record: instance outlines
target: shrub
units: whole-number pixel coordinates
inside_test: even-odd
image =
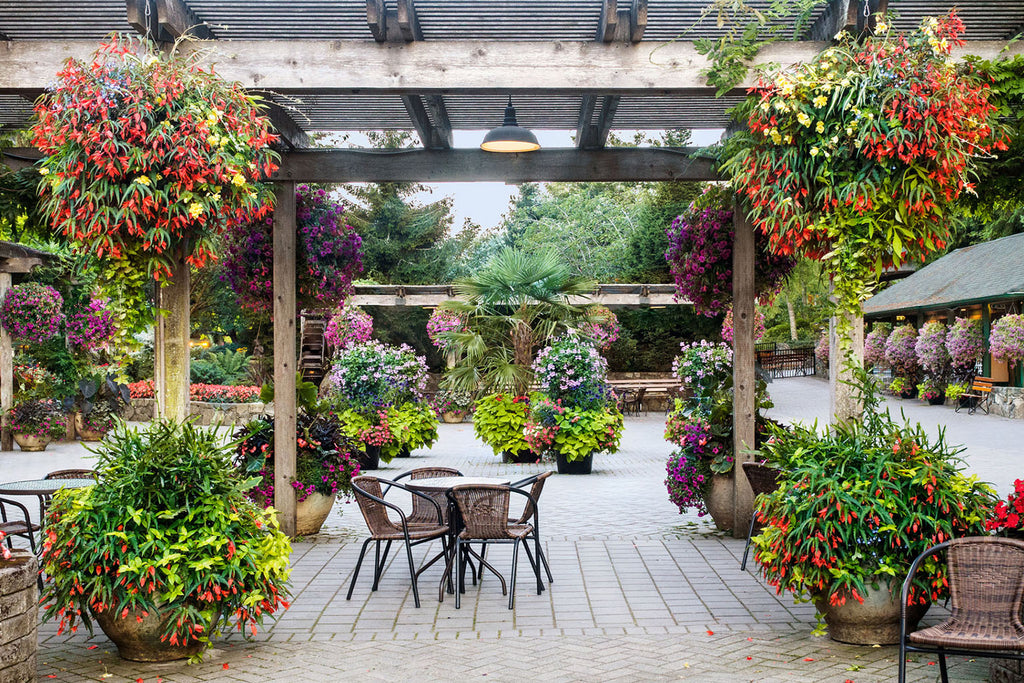
[[[482,397],[475,402],[473,425],[475,435],[492,449],[496,456],[502,452],[517,453],[531,449],[524,436],[523,431],[529,412],[530,398],[523,396],[514,396],[510,394],[499,393]]]

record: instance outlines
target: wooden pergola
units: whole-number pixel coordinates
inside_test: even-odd
[[[461,181],[717,181],[715,163],[697,150],[664,148],[606,149],[612,129],[722,129],[730,122],[726,110],[740,101],[751,81],[718,99],[700,72],[708,66],[691,41],[723,35],[714,18],[700,24],[704,0],[260,0],[31,0],[0,4],[0,129],[25,126],[33,99],[51,82],[60,63],[69,56],[87,59],[110,31],[134,31],[165,42],[187,33],[205,40],[178,48],[203,51],[218,73],[266,97],[285,152],[278,174],[274,234],[275,393],[277,504],[285,532],[294,532],[295,390],[295,184],[304,182]],[[994,57],[1024,25],[1024,5],[1014,0],[850,0],[830,0],[815,11],[802,34],[762,50],[753,63],[791,63],[813,57],[841,30],[863,30],[866,9],[896,11],[895,28],[913,29],[923,16],[945,13],[955,4],[969,28],[967,54]],[[750,459],[754,437],[754,234],[741,212],[737,212],[734,256],[735,432],[737,462]],[[188,270],[183,268],[173,286],[161,291],[161,307],[170,311],[158,330],[158,382],[168,415],[184,415],[188,394]],[[453,130],[483,130],[499,125],[504,101],[511,94],[523,127],[575,131],[575,147],[512,156],[453,147]],[[393,128],[417,132],[422,149],[392,151],[311,149],[310,133]],[[735,477],[735,518],[749,517],[753,499],[746,479]],[[1008,54],[1024,52],[1022,43],[1014,43]],[[768,0],[751,0],[752,5],[765,10]]]

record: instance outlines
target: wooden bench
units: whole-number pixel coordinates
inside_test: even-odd
[[[974,414],[979,407],[983,407],[986,414],[989,414],[989,409],[991,402],[991,395],[993,384],[993,379],[989,377],[974,377],[969,391],[961,396],[954,410],[958,412],[965,403],[969,405],[968,414]]]

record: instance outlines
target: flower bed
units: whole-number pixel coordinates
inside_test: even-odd
[[[197,402],[222,403],[250,403],[259,401],[260,388],[255,386],[213,385],[207,384],[190,384],[190,400]],[[155,398],[155,389],[154,380],[143,380],[143,381],[128,384],[131,399],[150,399]]]

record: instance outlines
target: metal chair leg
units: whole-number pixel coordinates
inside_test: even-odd
[[[377,541],[376,553],[375,572],[374,582],[372,587],[372,591],[378,590],[380,578],[382,577],[383,571],[389,555],[392,544],[392,540],[387,540],[382,558],[380,552],[380,541]]]
[[[940,674],[942,683],[948,683],[948,676],[946,658],[945,653],[940,652],[939,654]]]
[[[358,561],[354,571],[352,579],[347,595],[346,600],[351,600],[355,584],[358,577],[359,571],[365,555],[368,546],[372,541],[372,539],[366,539],[363,544],[360,552]]]
[[[464,572],[461,562],[461,541],[457,536],[455,546],[455,552],[454,559],[455,563],[454,570],[456,572],[455,605],[456,609],[460,609],[461,605],[461,595],[464,590]]]
[[[753,535],[756,519],[756,510],[752,515],[749,527],[746,541],[740,567],[741,571],[745,571],[751,543],[751,536]]]
[[[906,645],[905,640],[901,637],[898,653],[898,679],[897,683],[905,683],[906,679]]]
[[[407,555],[414,598],[415,607],[420,608],[420,603],[418,591],[417,573],[413,557],[411,544],[409,543],[408,538],[406,538],[405,547],[406,545]]]
[[[510,596],[509,605],[511,611],[514,607],[515,593],[517,569],[517,565],[519,542],[518,537],[513,543],[512,564],[509,591]]]

